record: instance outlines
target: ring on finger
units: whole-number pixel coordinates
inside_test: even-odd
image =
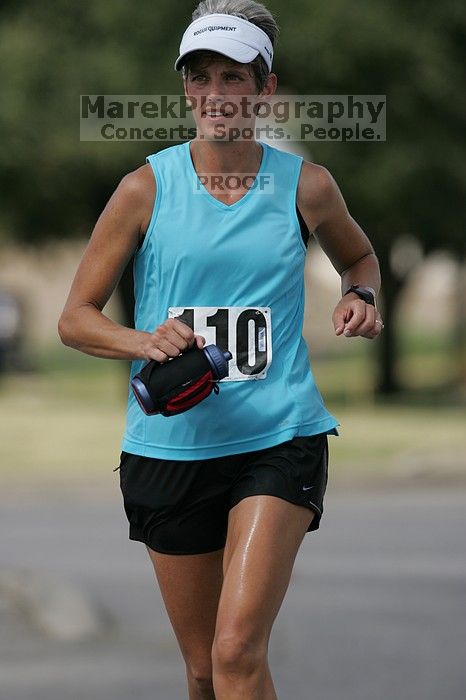
[[[375,323],[379,323],[381,325],[381,329],[385,328],[384,327],[384,326],[383,322],[377,319],[375,322]]]

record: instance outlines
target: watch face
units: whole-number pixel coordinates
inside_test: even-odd
[[[375,291],[373,288],[366,286],[361,286],[360,289],[362,289],[366,291],[375,299],[376,293],[375,295]]]
[[[358,288],[358,292],[363,299],[368,303],[373,303],[373,294],[367,289],[363,287]]]

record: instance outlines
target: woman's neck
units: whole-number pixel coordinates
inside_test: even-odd
[[[257,173],[260,167],[262,155],[262,147],[257,141],[214,142],[195,138],[190,145],[192,161],[198,173]]]

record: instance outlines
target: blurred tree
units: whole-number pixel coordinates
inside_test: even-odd
[[[380,353],[378,388],[382,393],[393,393],[400,389],[395,369],[399,352],[394,319],[398,301],[412,268],[406,258],[403,265],[395,265],[394,247],[411,235],[417,238],[425,255],[436,249],[448,249],[463,261],[465,256],[464,222],[465,218],[466,170],[464,67],[466,63],[466,15],[464,3],[455,0],[433,3],[423,0],[358,1],[330,0],[308,4],[305,0],[299,0],[284,10],[278,1],[269,2],[281,26],[281,45],[274,64],[281,81],[301,94],[328,95],[350,94],[387,95],[387,142],[310,142],[314,160],[327,166],[339,183],[351,212],[367,232],[373,242],[381,264],[385,328],[374,348]],[[420,256],[411,256],[412,267]]]
[[[3,140],[0,156],[0,190],[2,197],[0,216],[0,237],[41,245],[47,239],[88,236],[99,214],[123,175],[143,164],[147,154],[173,144],[140,142],[87,142],[79,140],[79,96],[89,94],[177,94],[180,87],[180,77],[172,68],[180,37],[194,6],[192,2],[179,0],[175,14],[172,2],[140,0],[136,8],[123,0],[43,0],[39,3],[24,0],[0,5],[0,82],[3,92],[0,108],[0,124]],[[120,296],[127,319],[132,318],[132,273],[129,265],[120,284]]]
[[[265,0],[282,27],[273,68],[289,91],[304,94],[387,94],[387,141],[383,143],[311,142],[312,159],[327,166],[337,179],[351,211],[372,239],[382,267],[385,329],[375,347],[380,354],[378,388],[386,394],[400,389],[395,370],[398,353],[394,316],[398,300],[411,269],[408,264],[394,265],[394,251],[410,234],[420,241],[424,254],[441,247],[465,257],[463,232],[466,167],[464,132],[465,96],[461,87],[465,60],[466,18],[463,3],[458,0],[431,3],[426,0],[390,0],[349,2],[345,0],[294,0],[285,6],[278,0]],[[87,235],[121,176],[143,164],[146,154],[172,144],[137,142],[102,143],[79,141],[78,102],[79,94],[176,94],[180,89],[180,77],[171,69],[181,36],[197,2],[178,1],[175,11],[170,0],[140,0],[136,7],[123,0],[41,0],[18,0],[0,5],[0,80],[3,90],[0,113],[3,142],[0,152],[0,190],[4,199],[0,215],[0,236],[39,243],[46,239]],[[122,299],[130,319],[132,276],[124,274]],[[420,256],[411,256],[412,266]]]

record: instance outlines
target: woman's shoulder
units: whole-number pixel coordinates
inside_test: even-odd
[[[121,198],[126,205],[138,210],[140,213],[140,218],[142,222],[141,229],[145,231],[150,220],[155,199],[156,193],[156,182],[154,173],[149,163],[145,163],[139,167],[123,176],[118,187]]]
[[[303,197],[309,200],[321,201],[333,193],[336,187],[336,183],[330,171],[325,167],[316,163],[303,159],[303,162],[300,174],[298,189],[298,194]]]
[[[322,212],[331,209],[334,205],[339,192],[338,187],[333,177],[327,168],[323,166],[303,159],[303,163],[300,174],[297,191],[297,203],[299,208],[310,231],[314,231],[318,223],[322,217]]]
[[[123,176],[119,184],[118,188],[122,196],[127,202],[137,206],[142,206],[147,202],[153,201],[156,193],[156,184],[154,174],[149,164],[145,164]]]

